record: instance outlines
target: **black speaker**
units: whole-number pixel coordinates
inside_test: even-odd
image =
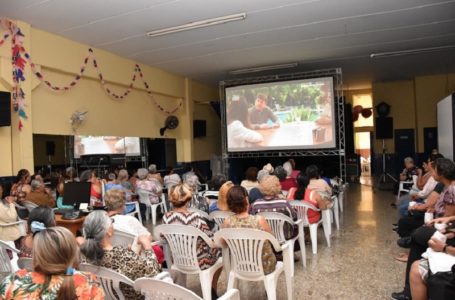
[[[11,94],[7,92],[0,92],[0,127],[3,126],[11,126]]]
[[[376,118],[376,127],[375,125],[376,133],[376,139],[392,139],[393,137],[393,118],[391,117],[378,117],[380,118]]]
[[[205,137],[206,135],[206,120],[194,120],[193,123],[193,137],[196,138],[201,137]]]
[[[352,105],[350,104],[345,104],[344,110],[345,120],[345,150],[347,155],[349,154],[353,154],[355,153],[354,140],[354,130],[352,118]]]
[[[47,156],[51,156],[55,155],[55,143],[52,141],[46,141],[46,154]]]

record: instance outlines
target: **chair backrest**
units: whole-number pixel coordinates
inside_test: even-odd
[[[105,293],[105,299],[115,299],[124,300],[126,299],[123,294],[120,288],[120,282],[134,287],[134,282],[126,276],[107,268],[102,267],[93,265],[91,264],[83,263],[79,265],[79,270],[92,273],[96,275],[102,286]]]
[[[214,238],[217,244],[222,245],[224,241],[229,249],[231,260],[231,269],[241,277],[248,279],[259,279],[264,277],[264,273],[262,261],[262,252],[264,244],[268,239],[276,251],[280,251],[281,247],[279,243],[273,235],[267,232],[258,229],[242,228],[225,228],[215,233]]]
[[[267,221],[272,230],[273,233],[276,239],[281,243],[287,242],[286,241],[285,232],[284,228],[284,224],[288,223],[292,226],[294,224],[293,220],[289,217],[281,213],[271,212],[262,212],[257,214],[260,215],[264,217]]]
[[[126,248],[128,248],[128,245],[132,246],[136,237],[135,235],[125,232],[117,230],[114,230],[114,232],[112,238],[112,245],[115,246],[122,246]]]
[[[32,258],[27,258],[23,257],[18,259],[17,264],[20,270],[21,269],[26,269],[28,271],[33,271],[33,265]]]
[[[10,258],[7,251],[8,250],[12,252],[18,253],[19,251],[16,249],[12,247],[3,241],[0,240],[0,280],[2,280],[7,276],[12,273],[13,270]]]
[[[185,273],[200,273],[200,268],[198,263],[197,250],[197,242],[198,238],[202,238],[210,247],[215,247],[215,245],[211,239],[203,232],[194,226],[190,226],[170,224],[163,224],[156,227],[154,231],[154,236],[158,238],[161,236],[165,238],[167,242],[166,246],[170,248],[173,262],[172,268],[174,268]]]
[[[188,207],[189,212],[190,211],[199,213],[202,217],[208,220],[211,220],[211,218],[209,214],[201,210],[194,207]]]
[[[320,209],[309,203],[302,201],[296,200],[294,200],[290,202],[291,207],[297,212],[298,219],[302,219],[303,221],[304,226],[308,226],[310,223],[308,217],[308,209],[311,209],[316,211],[320,211]]]
[[[220,228],[226,218],[232,215],[234,215],[234,213],[230,211],[215,211],[211,213],[210,212],[209,216],[218,226]]]
[[[203,300],[193,292],[183,287],[176,284],[171,283],[160,280],[149,278],[138,278],[134,283],[134,288],[138,291],[140,291],[142,295],[144,295],[146,300],[166,300],[170,299],[181,300]]]

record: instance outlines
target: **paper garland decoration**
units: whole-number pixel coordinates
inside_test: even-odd
[[[91,48],[89,48],[89,53],[85,58],[79,72],[71,82],[64,86],[57,86],[45,79],[43,74],[37,70],[36,66],[33,62],[29,53],[28,54],[23,46],[24,36],[20,29],[11,21],[0,17],[0,22],[5,29],[5,31],[0,42],[1,47],[10,35],[12,38],[12,74],[13,78],[12,99],[14,111],[18,113],[19,117],[23,119],[28,119],[25,111],[26,101],[25,94],[21,87],[21,83],[25,81],[24,68],[28,60],[33,74],[50,89],[56,91],[67,91],[78,84],[84,73],[90,59],[97,72],[98,77],[103,88],[107,95],[117,100],[124,100],[131,92],[138,75],[140,77],[148,95],[152,100],[155,106],[162,112],[168,115],[173,114],[183,106],[183,101],[180,97],[178,105],[173,109],[169,110],[161,106],[156,100],[153,93],[150,89],[150,85],[145,80],[142,71],[139,65],[135,64],[133,75],[130,83],[127,88],[123,93],[119,94],[114,93],[111,89],[107,87],[106,82]],[[18,129],[21,130],[23,125],[19,119]]]

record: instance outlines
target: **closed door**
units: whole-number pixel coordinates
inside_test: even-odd
[[[397,175],[404,167],[404,163],[403,162],[404,158],[409,157],[415,157],[415,129],[396,129],[394,132],[395,149],[396,159],[396,171]]]

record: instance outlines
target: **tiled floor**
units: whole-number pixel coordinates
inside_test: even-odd
[[[307,258],[307,268],[303,269],[301,262],[296,263],[294,283],[294,299],[390,299],[390,294],[401,289],[404,279],[405,264],[396,261],[392,258],[400,252],[395,243],[397,236],[392,230],[392,223],[396,222],[396,211],[389,206],[394,198],[390,191],[373,191],[372,187],[368,186],[355,184],[350,186],[346,199],[340,232],[333,228],[332,246],[328,249],[321,228],[318,233],[318,253],[314,256],[311,251],[311,246],[306,246]],[[262,282],[253,283],[249,282],[240,282],[239,288],[242,299],[267,299]],[[186,286],[198,294],[201,294],[198,276],[190,276]],[[278,299],[287,299],[286,294],[284,275],[278,280]],[[226,290],[226,278],[224,272],[219,280],[218,295]]]

